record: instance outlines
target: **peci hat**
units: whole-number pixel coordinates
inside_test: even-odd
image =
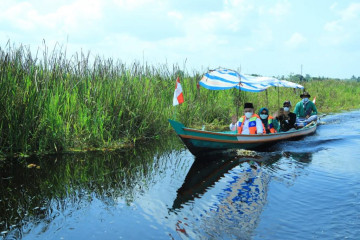
[[[309,98],[310,98],[310,94],[308,92],[304,91],[300,96],[302,98],[306,96]]]
[[[252,103],[245,103],[244,106],[244,108],[254,108]]]
[[[283,106],[287,105],[292,106],[291,101],[288,100],[284,102],[283,105]]]

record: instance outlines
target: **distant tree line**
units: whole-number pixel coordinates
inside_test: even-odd
[[[334,80],[341,81],[339,80],[351,81],[360,82],[360,76],[358,77],[354,76],[354,75],[349,79],[332,78],[323,76],[313,77],[308,74],[307,74],[304,76],[300,74],[296,74],[290,73],[291,74],[287,77],[284,75],[274,77],[279,79],[286,80],[294,82],[302,82],[319,81]],[[249,74],[250,76],[261,77],[261,75],[257,74]]]
[[[356,77],[353,75],[350,80],[360,82],[360,76],[358,77]]]
[[[305,75],[305,78],[303,75],[299,74],[294,74],[296,75],[290,74],[287,80],[295,82],[303,82],[316,81],[333,80],[339,80],[337,81],[343,80],[360,82],[360,76],[358,77],[357,77],[353,75],[350,79],[346,79],[332,78],[321,76],[323,77],[312,77],[308,74]],[[285,79],[283,75],[281,79]]]

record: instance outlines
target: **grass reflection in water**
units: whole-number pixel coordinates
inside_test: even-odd
[[[140,147],[126,151],[79,153],[75,154],[51,156],[35,158],[12,159],[0,161],[0,210],[1,214],[0,221],[0,231],[2,236],[20,238],[38,226],[41,226],[40,232],[45,232],[50,223],[57,217],[56,224],[60,224],[75,211],[89,205],[93,200],[98,200],[109,206],[115,205],[120,202],[128,206],[152,184],[153,178],[159,176],[165,166],[158,158],[167,154],[170,149],[179,149],[181,145],[179,141],[171,138],[162,140],[153,144],[147,144],[146,148]]]

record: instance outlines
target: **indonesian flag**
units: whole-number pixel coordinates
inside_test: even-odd
[[[314,105],[316,102],[316,95],[313,100]]]
[[[175,106],[184,102],[184,99],[182,89],[180,82],[179,77],[177,77],[175,91],[174,90],[173,106]]]

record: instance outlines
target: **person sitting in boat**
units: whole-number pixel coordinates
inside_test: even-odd
[[[269,115],[269,111],[268,109],[264,107],[265,108],[261,108],[259,112],[259,115],[262,122],[267,134],[272,133],[276,133],[277,131],[275,127],[276,125],[275,121],[276,121],[273,116]]]
[[[235,120],[233,116],[232,121],[230,125],[230,130],[233,131],[237,131],[238,134],[263,134],[265,133],[265,129],[263,126],[262,122],[257,114],[254,113],[254,108],[252,103],[245,103],[244,106],[244,116],[242,116],[236,123],[236,117]]]
[[[302,99],[301,101],[296,104],[294,111],[297,117],[296,122],[297,124],[303,122],[307,123],[306,124],[317,120],[317,109],[312,101],[309,100],[310,96],[311,95],[307,92],[303,92],[300,96]]]
[[[291,112],[291,106],[292,106],[290,101],[285,101],[283,104],[283,113],[276,117],[276,118],[279,122],[280,125],[279,132],[286,132],[290,130],[295,130],[296,116],[296,114]]]
[[[275,125],[276,125],[275,128],[278,132],[280,131],[279,118],[280,115],[281,117],[284,113],[284,110],[282,106],[281,108],[278,108],[280,109],[273,114],[273,115],[276,120]]]

